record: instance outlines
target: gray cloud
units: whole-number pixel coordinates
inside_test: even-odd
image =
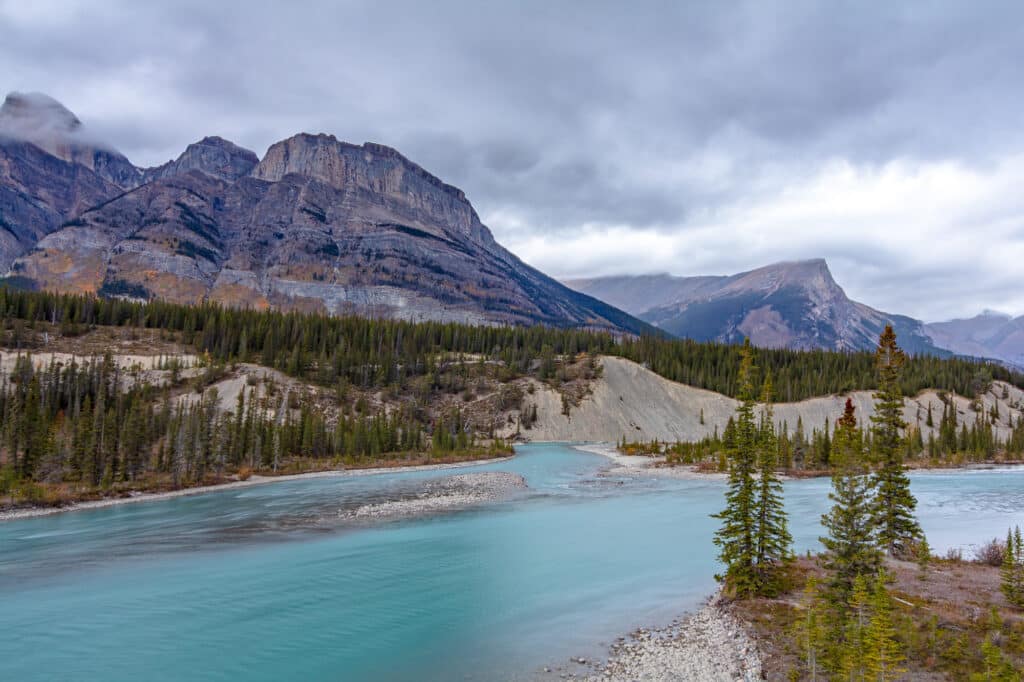
[[[825,255],[850,293],[880,307],[926,317],[943,317],[999,305],[1024,314],[1024,298],[1004,291],[1017,277],[1010,255],[1024,252],[1019,195],[1024,136],[1018,117],[1024,103],[1024,8],[1014,2],[858,3],[624,3],[314,2],[287,5],[265,2],[104,3],[0,0],[0,88],[48,92],[73,110],[93,133],[113,143],[137,164],[161,164],[204,135],[218,134],[263,153],[270,143],[299,131],[329,132],[354,142],[372,140],[395,146],[440,177],[463,188],[501,241],[555,276],[668,270],[680,274],[738,271],[778,259]],[[921,282],[943,296],[921,293]],[[1002,263],[990,250],[1001,243]]]

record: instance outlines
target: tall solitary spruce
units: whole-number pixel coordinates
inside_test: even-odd
[[[875,396],[875,413],[872,417],[872,448],[877,468],[872,479],[875,494],[873,515],[880,546],[894,556],[906,551],[924,535],[915,517],[916,500],[910,490],[910,482],[904,470],[901,432],[906,425],[902,418],[903,400],[900,377],[907,355],[898,347],[892,325],[887,325],[880,338],[875,357],[879,385]]]
[[[765,407],[757,437],[757,458],[758,478],[756,508],[756,559],[758,578],[758,592],[762,595],[772,595],[780,589],[780,570],[791,561],[792,538],[789,532],[783,497],[783,486],[776,472],[778,456],[778,440],[776,436],[772,406],[773,392],[770,374],[766,374],[761,399]]]
[[[719,548],[719,560],[726,566],[725,573],[715,577],[725,583],[727,590],[742,598],[756,596],[758,589],[755,538],[755,481],[757,428],[754,419],[755,397],[753,352],[747,339],[741,351],[741,360],[738,379],[740,404],[737,408],[733,431],[733,444],[729,451],[729,476],[725,510],[712,516],[723,523],[715,535],[714,542]]]
[[[846,603],[858,577],[870,584],[878,573],[881,558],[872,517],[871,483],[868,477],[862,436],[858,429],[852,400],[847,399],[843,416],[837,421],[833,449],[834,470],[829,498],[833,503],[831,510],[821,518],[828,535],[819,539],[825,547],[825,567],[831,575],[829,594],[835,603]]]

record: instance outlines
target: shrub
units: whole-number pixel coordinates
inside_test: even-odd
[[[992,567],[998,567],[1002,565],[1005,552],[1005,544],[994,537],[993,539],[977,547],[974,551],[974,561]]]

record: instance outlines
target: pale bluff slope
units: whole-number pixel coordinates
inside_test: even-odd
[[[716,426],[720,434],[737,407],[736,400],[720,394],[669,381],[633,362],[619,358],[604,357],[602,377],[593,382],[593,392],[566,416],[562,414],[562,402],[560,393],[536,383],[534,394],[526,397],[525,403],[537,405],[538,420],[532,429],[521,432],[524,438],[533,441],[569,441],[618,442],[624,435],[630,441],[669,440],[694,441],[713,433]],[[809,435],[812,428],[821,428],[826,418],[832,423],[841,415],[847,396],[853,400],[859,422],[864,423],[873,412],[871,391],[857,391],[844,396],[819,397],[795,403],[782,403],[774,405],[776,421],[781,424],[786,421],[792,434],[800,417]],[[1000,418],[997,428],[1000,438],[1005,438],[1009,431],[1008,415],[1018,420],[1022,412],[1016,407],[1024,404],[1024,391],[997,381],[991,391],[981,397],[985,411],[997,402]],[[935,391],[927,391],[905,402],[904,418],[909,424],[919,424],[926,441],[931,430],[925,425],[928,403],[932,405],[934,422],[937,426],[942,413],[942,404]],[[959,423],[976,418],[966,398],[955,396]],[[1004,385],[1009,389],[1009,401],[1001,398]],[[700,413],[703,408],[705,424],[700,425]],[[511,436],[514,425],[505,436]]]

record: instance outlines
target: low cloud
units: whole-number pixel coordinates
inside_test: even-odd
[[[1015,2],[882,4],[793,2],[653,3],[638,8],[617,3],[335,3],[323,0],[292,7],[270,2],[143,4],[0,0],[0,88],[48,92],[73,109],[96,135],[112,141],[137,165],[161,164],[204,135],[219,134],[261,154],[275,141],[300,131],[329,132],[356,143],[371,140],[395,146],[443,179],[464,189],[498,239],[536,266],[560,276],[666,271],[678,274],[725,273],[748,269],[776,260],[824,256],[850,294],[876,307],[931,319],[967,314],[988,306],[1024,313],[1014,276],[1024,243],[1019,199],[1024,132],[1018,121],[1024,100],[1019,65],[1024,62],[1024,7]]]

